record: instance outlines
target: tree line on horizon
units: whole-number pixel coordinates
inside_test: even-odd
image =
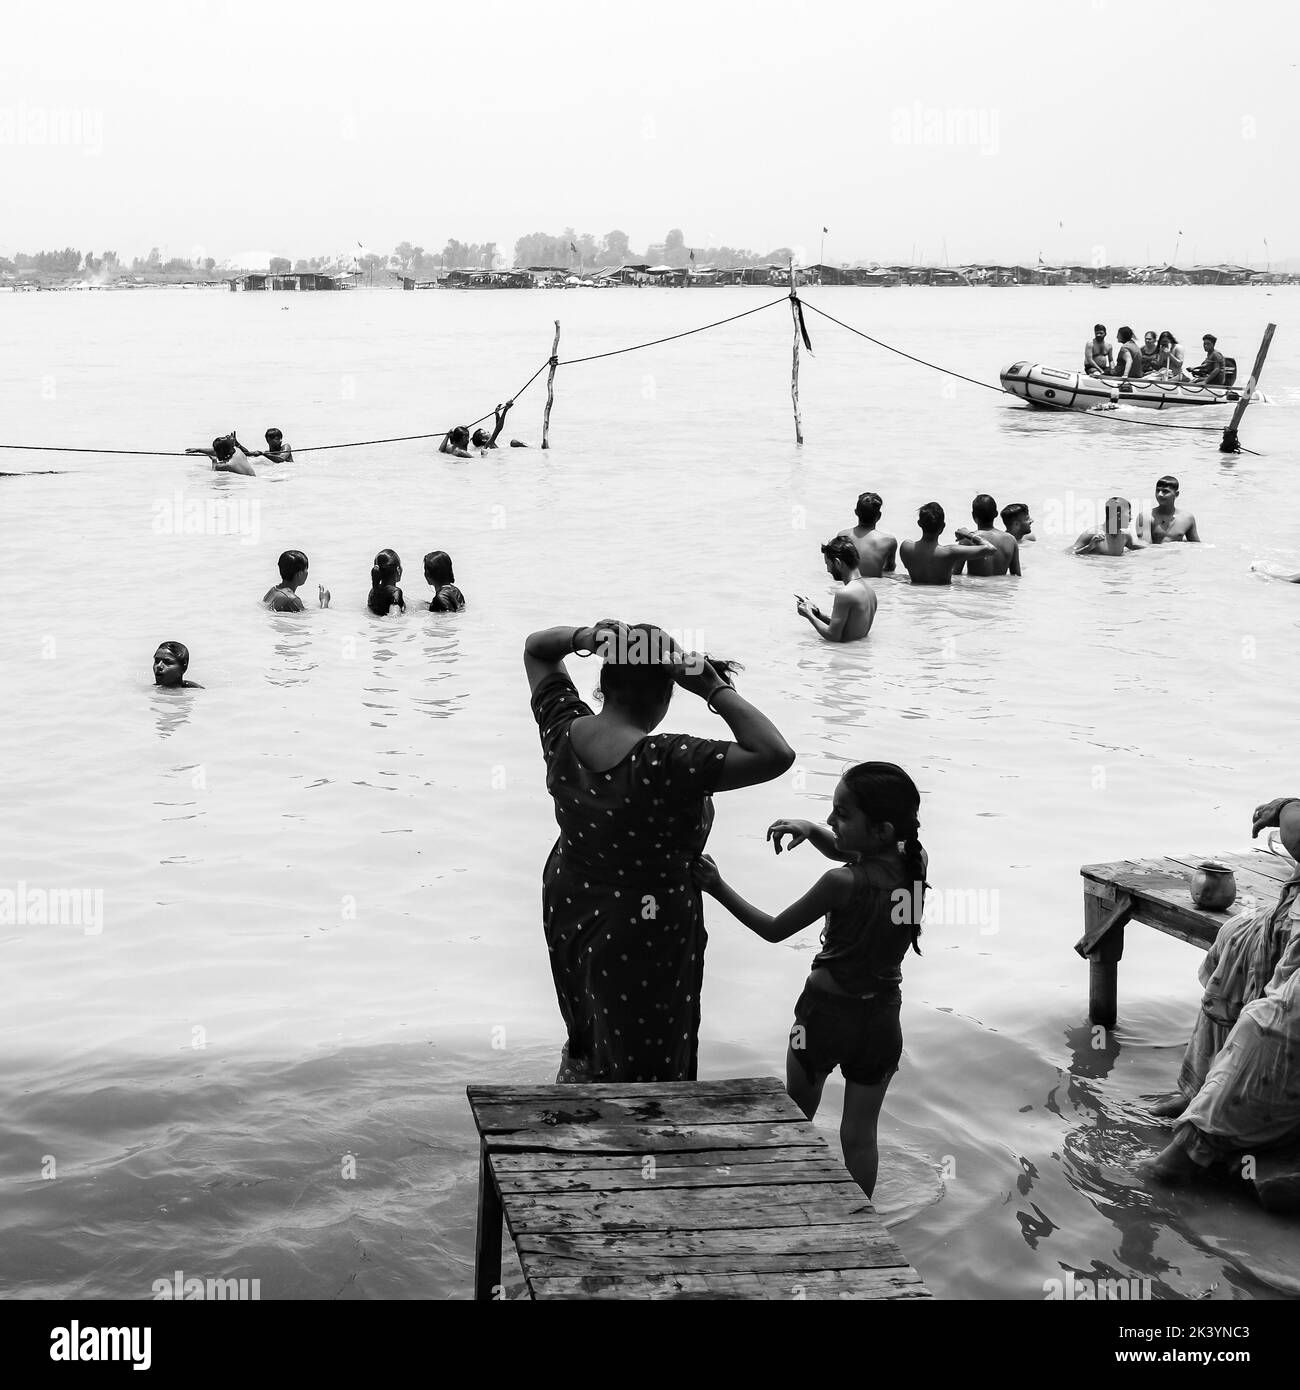
[[[614,229],[600,238],[567,226],[561,233],[533,232],[515,242],[513,265],[597,269],[629,263],[663,264],[682,269],[692,263],[734,267],[786,262],[794,253],[785,246],[761,254],[728,246],[693,248],[687,245],[681,228],[669,229],[662,242],[650,244],[643,253],[633,250],[627,233]],[[451,237],[439,252],[402,240],[388,256],[358,249],[358,255],[319,255],[294,259],[282,256],[271,257],[268,268],[271,274],[332,271],[355,268],[372,277],[390,271],[407,276],[428,276],[456,269],[504,269],[507,264],[496,243],[465,243]],[[0,256],[0,273],[34,272],[69,277],[83,274],[163,276],[216,273],[217,261],[212,257],[189,259],[175,256],[164,260],[159,247],[127,263],[109,249],[98,255],[69,247],[33,253],[15,252],[11,259]]]

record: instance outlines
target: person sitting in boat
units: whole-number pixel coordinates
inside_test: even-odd
[[[868,491],[859,495],[855,507],[858,524],[837,533],[853,541],[858,550],[860,570],[864,578],[878,578],[896,571],[897,538],[876,529],[884,505],[879,494]]]
[[[1167,379],[1175,381],[1187,380],[1184,358],[1184,351],[1170,330],[1164,330],[1159,334],[1157,368],[1162,374],[1167,374]]]
[[[1144,336],[1144,343],[1140,350],[1141,372],[1143,376],[1151,374],[1158,370],[1160,353],[1156,331],[1148,330]]]
[[[1085,343],[1084,367],[1085,373],[1090,376],[1104,376],[1113,374],[1113,347],[1106,338],[1106,326],[1098,323],[1094,328],[1094,338]]]
[[[1295,1143],[1300,1136],[1300,1094],[1294,1082],[1300,1070],[1300,873],[1299,868],[1282,887],[1276,905],[1229,919],[1220,929],[1200,968],[1199,979],[1205,987],[1200,1014],[1182,1060],[1177,1094],[1151,1107],[1153,1114],[1179,1121],[1170,1145],[1142,1167],[1151,1176],[1169,1183],[1220,1166],[1242,1170],[1242,1159]],[[1300,800],[1283,796],[1255,809],[1251,836],[1275,826],[1291,859],[1300,858]]]
[[[1129,532],[1131,517],[1131,504],[1123,497],[1111,497],[1105,504],[1105,531],[1085,531],[1077,539],[1072,549],[1075,555],[1100,555],[1119,556],[1129,549],[1146,548],[1147,542],[1137,542]]]
[[[1031,534],[1032,520],[1028,504],[1021,502],[1014,502],[1001,509],[1000,516],[1005,530],[1020,544],[1036,541],[1036,537]]]
[[[1172,475],[1163,475],[1155,485],[1156,503],[1149,514],[1139,513],[1137,533],[1151,544],[1160,544],[1166,541],[1200,542],[1195,516],[1189,511],[1178,509],[1176,504],[1179,492],[1179,480]]]
[[[1226,377],[1226,365],[1224,355],[1216,348],[1217,338],[1212,334],[1205,334],[1202,339],[1206,356],[1205,361],[1200,365],[1191,369],[1191,375],[1197,378],[1205,385],[1211,386],[1224,384]]]
[[[227,471],[244,475],[255,475],[255,471],[248,459],[255,456],[239,442],[233,430],[229,435],[213,439],[211,448],[193,447],[185,449],[186,454],[209,456],[214,471]],[[244,456],[239,459],[235,458],[236,449]]]
[[[1120,344],[1115,365],[1114,375],[1125,379],[1138,378],[1143,374],[1141,354],[1132,329],[1127,326],[1119,328],[1117,337]]]
[[[899,553],[913,585],[950,585],[954,568],[973,554],[996,555],[995,547],[966,528],[955,528],[960,545],[941,544],[937,541],[945,525],[945,513],[940,503],[930,501],[918,510],[918,524],[922,533],[920,541],[902,541]]]

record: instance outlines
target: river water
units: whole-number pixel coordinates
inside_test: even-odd
[[[85,892],[83,917],[1,924],[0,1286],[8,1295],[148,1298],[158,1277],[257,1277],[265,1297],[468,1297],[478,1158],[465,1084],[551,1081],[562,1036],[540,924],[539,873],[555,831],[519,656],[528,630],[613,615],[662,623],[694,645],[744,662],[743,689],[784,731],[799,759],[781,782],[719,797],[710,850],[742,893],[774,912],[804,892],[823,865],[811,851],[772,857],[763,829],[781,814],[823,818],[841,767],[869,757],[900,762],[919,783],[936,912],[904,970],[904,1061],[884,1105],[879,1205],[906,1254],[941,1297],[1038,1299],[1062,1271],[1151,1280],[1155,1297],[1267,1297],[1300,1292],[1290,1228],[1223,1188],[1150,1193],[1132,1167],[1163,1140],[1140,1100],[1170,1088],[1198,1002],[1198,951],[1148,929],[1130,928],[1114,1037],[1087,1028],[1079,865],[1113,858],[1244,847],[1254,804],[1300,788],[1277,739],[1291,724],[1300,591],[1249,571],[1255,559],[1300,568],[1295,468],[1300,290],[1152,289],[809,289],[806,301],[882,340],[986,382],[1018,357],[1073,367],[1094,321],[1172,330],[1191,347],[1208,329],[1247,372],[1266,320],[1280,329],[1242,440],[1260,456],[1217,454],[1222,416],[1051,417],[886,353],[812,313],[801,376],[804,446],[792,438],[789,313],[781,304],[702,335],[559,370],[549,453],[539,451],[544,375],[521,396],[505,431],[535,446],[459,463],[418,442],[309,453],[253,479],[211,473],[202,459],[4,452],[0,468],[68,471],[3,479],[3,886]],[[490,410],[546,360],[557,315],[564,359],[645,342],[767,303],[781,291],[741,290],[293,295],[174,290],[0,296],[2,442],[170,451],[277,424],[295,447],[427,433]],[[868,642],[832,649],[795,616],[793,594],[830,595],[817,545],[851,522],[854,497],[869,487],[885,497],[884,530],[914,536],[916,506],[937,498],[960,525],[976,492],[1029,502],[1038,525],[1019,580],[962,581],[946,592],[881,581],[879,618]],[[700,1075],[775,1075],[817,932],[769,947],[710,903]],[[1065,553],[1111,493],[1146,500],[1161,473],[1177,473],[1206,543],[1089,560]],[[383,546],[401,553],[408,596],[424,596],[419,556],[447,549],[470,607],[459,616],[367,614],[368,567]],[[334,593],[330,610],[271,617],[257,603],[291,546]],[[164,638],[187,642],[200,692],[155,692],[149,656]],[[717,736],[721,723],[679,692],[668,726]],[[834,1148],[843,1085],[834,1079],[818,1119]]]

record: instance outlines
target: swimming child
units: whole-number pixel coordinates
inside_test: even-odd
[[[203,689],[201,685],[184,678],[190,661],[189,649],[181,642],[166,641],[159,644],[154,655],[152,664],[155,685],[166,688]]]
[[[405,610],[404,597],[398,583],[403,575],[400,557],[389,548],[377,553],[371,573],[372,585],[367,602],[370,611],[380,616],[386,615],[395,603],[404,614]]]
[[[919,793],[911,778],[895,764],[867,761],[848,769],[837,785],[826,827],[803,820],[777,820],[766,832],[779,854],[788,835],[791,850],[806,841],[843,866],[826,872],[802,898],[774,917],[749,904],[723,880],[712,858],[702,854],[694,863],[694,881],[744,924],[768,942],[782,942],[825,915],[821,946],[796,1007],[786,1060],[787,1092],[809,1120],[815,1116],[829,1074],[838,1064],[847,1084],[840,1132],[846,1167],[870,1198],[878,1171],[877,1123],[886,1090],[902,1056],[900,966],[909,945],[917,954],[928,858],[918,839]]]
[[[274,612],[305,612],[305,606],[296,591],[308,578],[308,557],[300,550],[289,550],[281,554],[277,562],[280,575],[280,583],[267,591],[262,600]],[[331,598],[330,591],[323,586],[318,585],[318,600],[322,608],[328,608]]]
[[[424,572],[426,581],[435,591],[429,606],[431,612],[461,612],[465,607],[464,595],[455,583],[451,557],[444,551],[433,551],[424,556]]]
[[[273,463],[293,462],[293,453],[290,445],[284,442],[282,431],[275,427],[270,427],[265,433],[267,449],[255,455],[265,458]]]
[[[233,430],[229,435],[215,438],[210,448],[197,447],[187,448],[185,453],[208,456],[211,460],[213,471],[225,471],[247,475],[255,475],[255,471],[248,460],[257,455],[251,454],[238,440],[236,434]],[[240,460],[234,457],[237,448],[243,456]]]
[[[512,399],[505,402],[504,406],[498,404],[494,410],[494,428],[490,435],[485,429],[476,429],[470,437],[470,443],[476,448],[483,449],[494,449],[498,447],[496,441],[502,430],[506,416],[514,403]]]
[[[470,437],[469,428],[463,425],[455,427],[444,436],[439,446],[438,451],[455,457],[468,459],[473,456],[469,453]]]
[[[1076,540],[1072,548],[1074,555],[1096,555],[1119,556],[1127,550],[1146,548],[1150,542],[1135,540],[1128,530],[1131,520],[1131,505],[1127,499],[1118,496],[1107,499],[1105,506],[1105,529],[1101,531],[1084,531]]]

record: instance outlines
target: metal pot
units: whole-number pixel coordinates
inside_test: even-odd
[[[1234,875],[1229,866],[1213,861],[1207,861],[1198,865],[1191,879],[1190,893],[1193,903],[1199,908],[1210,911],[1223,911],[1236,899],[1237,887]]]

